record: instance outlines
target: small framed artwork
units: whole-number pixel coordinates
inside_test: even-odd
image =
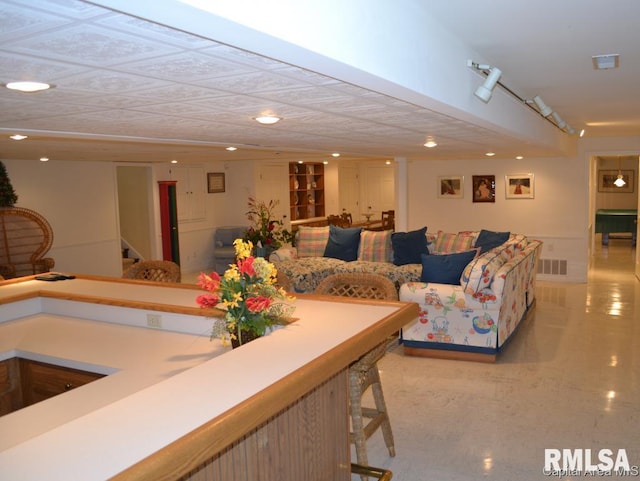
[[[633,193],[635,184],[634,174],[634,170],[598,170],[598,192],[609,193]],[[619,175],[621,175],[624,182],[624,186],[618,187],[615,183]]]
[[[505,195],[507,199],[534,199],[534,174],[514,174],[505,176]]]
[[[208,193],[221,193],[225,192],[225,173],[207,173],[207,181]]]
[[[473,185],[473,202],[488,202],[492,203],[495,202],[495,175],[472,175]]]
[[[440,176],[438,179],[438,197],[443,198],[456,199],[463,198],[464,192],[464,176]]]

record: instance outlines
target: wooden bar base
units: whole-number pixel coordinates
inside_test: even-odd
[[[437,349],[414,348],[404,346],[404,354],[410,356],[444,359],[469,361],[491,363],[495,363],[497,359],[497,354],[481,353],[460,351]]]

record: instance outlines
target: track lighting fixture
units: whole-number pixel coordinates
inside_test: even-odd
[[[485,81],[473,94],[487,104],[490,99],[494,88],[499,84],[507,92],[537,112],[553,125],[571,135],[577,132],[559,116],[559,114],[546,104],[538,94],[530,100],[526,100],[520,96],[507,86],[499,82],[502,73],[500,69],[486,64],[479,64],[471,60],[467,60],[467,67],[481,71],[488,76]],[[584,131],[581,134],[582,137]]]
[[[564,130],[567,124],[566,123],[559,115],[558,113],[554,111],[552,114],[552,116],[556,124],[560,129]]]
[[[493,91],[499,80],[502,74],[502,71],[496,67],[484,64],[478,64],[470,60],[467,61],[467,66],[484,72],[488,72],[487,77],[482,85],[478,87],[474,93],[474,95],[487,104],[490,99],[491,99]]]
[[[543,117],[548,117],[552,114],[553,110],[542,100],[540,96],[535,96],[532,100],[538,109],[540,113]]]

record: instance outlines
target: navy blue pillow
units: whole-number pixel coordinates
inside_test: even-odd
[[[467,265],[473,260],[477,252],[476,249],[459,253],[439,255],[421,255],[422,267],[421,281],[445,284],[459,285],[462,273]]]
[[[510,236],[510,232],[496,232],[485,230],[481,230],[475,243],[475,247],[481,247],[480,254],[481,254],[496,247],[501,245],[507,241]]]
[[[428,255],[426,235],[427,227],[424,227],[418,230],[407,232],[395,232],[391,235],[391,239],[393,252],[393,262],[395,265],[416,264],[420,263],[422,254]]]
[[[360,238],[361,228],[342,228],[334,225],[330,225],[330,229],[329,238],[324,253],[324,257],[329,257],[339,259],[346,261],[352,261],[357,260]]]

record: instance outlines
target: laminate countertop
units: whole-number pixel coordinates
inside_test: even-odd
[[[114,477],[182,437],[238,408],[249,399],[256,399],[256,422],[269,414],[259,400],[263,394],[273,392],[281,405],[294,401],[297,389],[282,389],[283,381],[295,375],[296,383],[310,386],[334,374],[417,315],[417,306],[394,302],[364,302],[302,296],[296,300],[296,321],[234,351],[209,337],[212,321],[196,307],[195,298],[200,291],[181,285],[154,285],[103,278],[80,278],[48,283],[29,279],[0,283],[0,360],[16,356],[107,374],[102,379],[0,418],[0,479],[21,480],[96,480]],[[160,315],[163,329],[146,327],[148,314]],[[269,408],[280,409],[270,401]]]

